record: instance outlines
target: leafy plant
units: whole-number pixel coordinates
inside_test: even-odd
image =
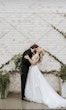
[[[7,86],[8,83],[10,82],[9,77],[9,76],[5,74],[6,75],[2,75],[1,71],[0,74],[0,88],[1,98],[4,98],[5,94],[5,90]]]
[[[16,68],[16,69],[20,70],[21,66],[21,62],[22,56],[23,55],[19,54],[15,56],[14,57],[14,61]]]
[[[66,79],[66,66],[61,66],[61,70],[60,71],[61,75],[60,76],[63,81],[63,83]]]

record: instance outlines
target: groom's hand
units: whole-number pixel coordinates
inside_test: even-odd
[[[24,56],[25,59],[29,59],[29,56],[27,55]]]

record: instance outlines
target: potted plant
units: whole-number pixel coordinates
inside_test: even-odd
[[[1,71],[0,73],[0,98],[3,99],[7,97],[8,93],[8,87],[10,82],[9,78],[10,77],[6,74],[3,75]]]

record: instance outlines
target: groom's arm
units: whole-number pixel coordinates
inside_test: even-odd
[[[28,60],[30,63],[30,64],[35,65],[36,65],[39,59],[38,57],[34,57],[36,58],[32,60],[27,54],[24,58]]]
[[[23,55],[23,60],[25,64],[26,62],[29,66],[31,64],[28,59],[25,58],[26,54],[27,55],[30,57],[28,58],[32,57],[30,53],[30,50],[29,49],[25,51]]]
[[[37,64],[37,61],[36,60],[34,61],[29,58],[28,59],[30,63],[30,64],[35,65]]]

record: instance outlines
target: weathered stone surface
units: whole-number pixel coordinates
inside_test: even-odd
[[[21,53],[26,49],[30,47],[33,43],[36,43],[42,47],[53,55],[61,61],[62,63],[66,65],[66,38],[64,38],[64,36],[51,26],[53,25],[54,26],[65,34],[66,34],[66,1],[64,0],[51,0],[47,1],[43,0],[22,0],[6,0],[6,2],[1,0],[0,3],[0,68],[1,66],[1,65],[6,63],[9,60],[16,54]],[[39,64],[39,66],[40,70],[45,71],[49,71],[54,70],[59,71],[61,66],[61,63],[59,62],[47,53],[45,52],[42,63]],[[11,80],[10,91],[14,91],[15,89],[18,93],[20,90],[20,78],[18,74],[15,75],[17,76],[11,76]],[[15,66],[12,61],[9,65],[10,66],[6,66],[2,69],[5,71],[5,70],[8,71],[15,68]],[[51,79],[53,79],[56,77],[51,76]],[[59,82],[57,86],[58,89]],[[18,86],[15,86],[16,85]]]
[[[10,83],[9,92],[20,93],[21,91],[21,81],[20,74],[18,73],[16,73],[10,76]]]

